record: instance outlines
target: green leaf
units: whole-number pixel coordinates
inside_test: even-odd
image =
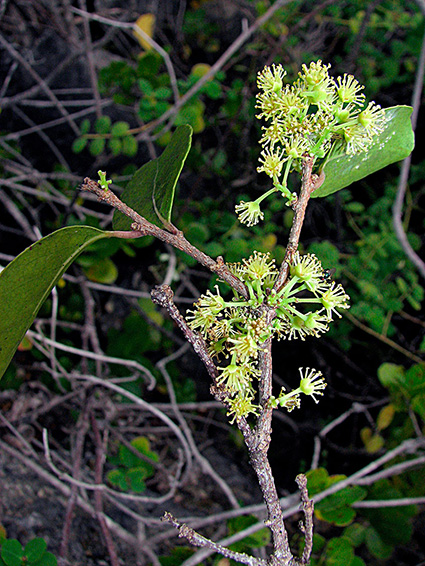
[[[23,553],[23,549],[20,543],[15,539],[7,539],[3,544],[1,548],[1,558],[3,559],[7,566],[21,566],[22,562]]]
[[[32,566],[57,566],[57,560],[55,556],[50,552],[46,552],[39,561],[35,562],[34,562]]]
[[[359,523],[354,523],[344,529],[343,534],[344,537],[349,539],[354,547],[360,546],[364,542],[365,536],[365,527]]]
[[[326,565],[329,566],[342,566],[340,565],[350,566],[354,558],[354,551],[350,541],[342,536],[338,538],[334,538],[330,540],[326,548]]]
[[[113,137],[120,137],[126,135],[130,127],[128,123],[123,121],[119,121],[115,123],[114,123],[111,129],[111,133]]]
[[[40,559],[43,555],[47,549],[47,545],[46,541],[42,538],[35,538],[30,540],[24,548],[24,552],[29,562],[34,562]]]
[[[90,128],[90,121],[89,119],[85,119],[81,122],[80,127],[80,134],[82,135],[88,133]]]
[[[95,125],[95,129],[96,133],[101,134],[105,134],[109,133],[111,126],[111,120],[109,116],[101,116],[96,120]]]
[[[93,263],[86,269],[84,269],[85,274],[89,280],[95,282],[105,284],[111,284],[115,282],[118,276],[118,270],[116,266],[113,261],[109,258],[103,258]]]
[[[103,138],[96,138],[91,141],[89,147],[90,154],[93,156],[97,156],[101,154],[104,150],[105,146],[105,139]]]
[[[78,137],[80,138],[75,139],[72,145],[72,151],[77,154],[83,151],[86,146],[88,142],[88,139],[83,137]]]
[[[354,155],[344,155],[330,161],[325,165],[324,170],[326,176],[323,185],[312,193],[312,198],[327,196],[389,165],[405,158],[412,152],[414,145],[414,135],[411,124],[410,117],[413,109],[409,106],[396,106],[385,109],[387,122],[383,131],[376,139],[367,152]]]
[[[171,214],[176,184],[191,145],[192,130],[190,126],[185,125],[177,128],[165,150],[160,157],[143,165],[134,175],[123,192],[121,198],[125,203],[150,222],[158,226],[171,227]],[[129,230],[132,222],[128,217],[116,210],[113,219],[113,225],[115,230]]]
[[[270,541],[270,530],[263,528],[237,542],[228,547],[235,551],[244,552],[251,549],[265,547]],[[259,522],[258,519],[250,515],[233,518],[227,522],[229,536],[239,532]]]
[[[131,136],[127,136],[122,139],[122,153],[127,156],[129,157],[133,157],[137,154],[138,145],[137,141],[135,137],[130,135]]]
[[[403,366],[385,362],[379,366],[377,373],[380,382],[385,388],[394,387],[399,388],[403,383],[405,378]]]
[[[108,232],[87,226],[74,226],[63,228],[39,240],[30,246],[11,262],[6,267],[0,274],[0,302],[2,309],[0,320],[0,378],[4,373],[21,341],[37,314],[41,306],[65,271],[84,249],[92,243],[100,239],[113,237],[115,232]]]
[[[142,467],[136,467],[128,470],[126,474],[128,481],[131,490],[137,493],[143,493],[146,489],[146,485],[142,478],[146,477],[145,473],[145,469]]]
[[[366,531],[366,542],[368,549],[373,556],[378,559],[384,560],[389,558],[393,551],[393,547],[383,542],[381,537],[373,527],[369,527]]]
[[[117,469],[113,469],[107,473],[107,479],[111,485],[115,486],[124,491],[127,491],[129,487],[127,481],[126,475],[124,471]]]
[[[359,486],[348,486],[337,493],[333,494],[316,504],[315,509],[316,516],[320,519],[339,526],[346,526],[350,524],[355,517],[356,513],[351,507],[352,503],[362,499],[367,496],[367,491]]]
[[[108,141],[108,146],[114,156],[121,154],[122,148],[122,143],[121,139],[117,138],[110,138]]]

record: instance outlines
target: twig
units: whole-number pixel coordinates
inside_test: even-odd
[[[294,214],[285,255],[280,271],[275,283],[274,288],[278,293],[285,283],[289,273],[289,266],[293,256],[297,250],[301,231],[304,221],[307,206],[312,192],[323,184],[324,180],[324,174],[323,170],[319,176],[312,173],[313,165],[313,158],[304,159],[303,168],[302,182],[299,196],[293,208]]]
[[[303,474],[299,474],[296,479],[297,484],[300,491],[302,503],[302,508],[305,518],[304,525],[300,525],[301,529],[305,536],[305,541],[303,553],[301,558],[298,564],[307,565],[309,562],[313,546],[313,523],[314,505],[313,500],[309,499],[307,487],[307,477]]]
[[[77,432],[74,446],[72,452],[72,458],[73,466],[72,477],[77,480],[80,480],[81,474],[81,467],[83,451],[86,434],[89,428],[88,413],[88,404],[85,402],[83,409],[80,413],[76,428]],[[71,486],[71,491],[66,508],[65,517],[62,529],[62,538],[59,553],[60,558],[65,559],[67,555],[72,523],[72,519],[74,512],[74,508],[77,503],[78,487],[74,482]],[[86,402],[86,395],[84,395],[84,399]]]
[[[109,189],[106,191],[101,188],[98,183],[86,177],[80,189],[96,194],[99,200],[115,208],[130,218],[133,222],[132,228],[138,233],[145,235],[150,235],[161,240],[186,253],[195,259],[202,265],[206,267],[225,281],[240,294],[244,297],[248,299],[248,292],[245,285],[241,280],[231,273],[221,257],[219,256],[216,261],[211,258],[199,250],[187,241],[182,232],[174,229],[173,233],[164,230],[149,222],[131,208],[124,203]]]
[[[183,333],[186,339],[191,345],[204,364],[208,373],[215,383],[218,373],[218,371],[208,351],[206,343],[202,336],[191,329],[173,302],[173,292],[168,285],[156,286],[152,291],[151,295],[153,302],[166,309],[171,317]]]
[[[82,349],[66,345],[56,341],[53,341],[46,337],[36,332],[29,330],[27,335],[33,340],[38,340],[42,343],[55,346],[59,350],[91,359],[101,361],[107,363],[117,364],[136,369],[138,371],[148,379],[148,388],[152,388],[156,385],[156,380],[150,371],[146,367],[135,361],[122,358],[118,358],[92,352],[89,352]]]
[[[406,255],[416,267],[423,278],[425,278],[425,262],[418,256],[409,243],[402,221],[402,209],[409,175],[411,160],[411,154],[402,163],[396,198],[393,207],[393,224],[396,235]],[[413,129],[415,130],[419,110],[421,102],[421,96],[423,85],[425,70],[425,34],[423,35],[421,51],[418,63],[412,100],[413,112],[411,120]]]
[[[189,443],[193,454],[200,466],[203,473],[211,477],[212,480],[216,482],[226,496],[232,507],[236,509],[240,507],[237,499],[227,483],[214,469],[206,458],[202,456],[197,447],[190,430],[185,420],[182,415],[177,403],[172,382],[170,377],[166,369],[166,364],[175,359],[188,349],[189,344],[185,343],[179,350],[156,364],[163,376],[167,386],[173,411],[182,428]]]
[[[174,105],[156,120],[150,123],[146,131],[151,131],[177,114],[178,110],[189,100],[210,80],[211,80],[224,65],[257,30],[270,19],[277,10],[290,2],[292,0],[276,0],[272,6],[248,28],[244,30],[211,67],[208,72],[199,79],[193,87],[177,100]],[[88,14],[90,18],[102,21],[107,24],[130,29],[135,28],[133,23],[120,22],[111,20],[93,14]],[[74,11],[79,10],[74,7]],[[148,37],[144,38],[149,41]]]
[[[244,553],[236,552],[229,549],[204,537],[195,531],[190,527],[184,524],[179,523],[175,517],[167,511],[164,515],[163,519],[173,525],[179,532],[179,537],[184,538],[194,546],[201,547],[205,547],[219,553],[227,558],[234,560],[240,563],[252,566],[266,566],[267,562],[264,560],[250,556]]]
[[[106,544],[111,562],[111,566],[119,566],[119,562],[114,543],[103,512],[103,504],[102,491],[96,490],[94,494],[96,516],[99,522]],[[90,416],[91,423],[95,441],[95,481],[98,485],[102,483],[103,470],[103,466],[105,459],[105,442],[102,440],[97,422],[94,416],[93,410],[92,409]]]
[[[368,334],[369,334],[392,348],[397,351],[403,354],[408,358],[412,360],[417,363],[423,363],[423,359],[416,355],[411,352],[389,338],[375,331],[366,325],[364,324],[351,314],[346,311],[345,310],[344,315],[348,320]]]
[[[33,471],[60,491],[64,496],[69,497],[71,492],[70,486],[62,482],[56,477],[50,474],[33,460],[23,455],[19,452],[0,439],[0,446],[1,450],[16,458]],[[132,546],[137,542],[134,536],[109,517],[105,517],[110,528],[121,539]],[[80,496],[77,496],[77,502],[79,506],[91,516],[94,516],[94,511],[91,505],[84,499]]]
[[[13,46],[0,34],[0,43],[9,53],[12,57],[22,65],[25,70],[40,86],[49,98],[53,101],[60,112],[75,134],[79,136],[79,128],[67,112],[58,98],[53,93],[48,85],[23,57],[21,56],[19,52],[15,50]]]

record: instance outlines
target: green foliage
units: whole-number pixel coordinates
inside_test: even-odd
[[[179,126],[175,131],[168,145],[160,157],[145,164],[135,173],[122,194],[122,200],[129,206],[150,222],[157,225],[167,227],[171,227],[171,214],[176,184],[190,148],[192,131],[191,126]],[[115,230],[130,230],[132,220],[115,210],[113,223]]]
[[[5,371],[12,357],[43,303],[66,270],[86,247],[100,239],[114,237],[113,232],[102,231],[86,226],[74,226],[60,229],[34,243],[11,262],[7,266],[0,274],[0,301],[2,305],[2,316],[0,320],[0,379]]]
[[[358,486],[347,486],[336,493],[328,496],[315,505],[315,515],[319,519],[338,526],[346,526],[352,523],[356,516],[356,511],[352,508],[352,504],[365,498],[367,494],[366,490]],[[346,476],[329,476],[327,470],[323,468],[318,468],[307,473],[309,495],[311,496],[322,491],[344,479]]]
[[[327,196],[383,168],[392,163],[402,160],[412,152],[414,145],[414,137],[410,117],[413,109],[408,106],[399,106],[385,109],[386,124],[384,129],[373,141],[366,154],[344,155],[328,161],[324,166],[325,180],[321,187],[313,192],[312,198]]]
[[[47,542],[42,538],[34,538],[27,543],[24,548],[17,539],[8,539],[0,541],[0,566],[57,566],[57,561],[54,555],[46,550],[47,548]]]
[[[133,157],[137,154],[138,148],[138,143],[136,138],[130,130],[130,126],[128,122],[122,121],[112,122],[109,116],[104,115],[97,118],[94,124],[94,134],[89,134],[90,123],[85,119],[80,125],[80,132],[81,136],[75,139],[72,146],[72,151],[77,154],[81,153],[87,146],[91,155],[95,156],[99,156],[108,148],[113,156],[123,155],[129,157]]]
[[[270,531],[266,528],[262,528],[254,533],[229,546],[230,549],[239,552],[246,552],[266,546],[270,541]],[[237,517],[227,520],[228,536],[230,536],[244,530],[257,523],[258,523],[258,519],[254,516],[248,515]]]
[[[123,491],[132,491],[138,493],[143,493],[146,489],[146,484],[144,480],[148,479],[154,475],[155,471],[155,466],[149,462],[155,463],[159,462],[159,457],[157,453],[151,450],[149,440],[145,437],[138,437],[133,439],[130,443],[134,450],[122,444],[119,445],[117,455],[108,457],[111,464],[117,466],[108,472],[107,479],[111,485]],[[139,453],[145,457],[143,458],[136,453]]]

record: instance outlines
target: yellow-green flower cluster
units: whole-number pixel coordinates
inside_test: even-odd
[[[321,60],[303,66],[298,78],[292,85],[283,85],[286,72],[280,64],[266,67],[259,73],[257,83],[259,90],[256,107],[259,111],[257,118],[266,120],[261,141],[262,150],[260,154],[258,172],[265,172],[272,180],[273,187],[253,202],[241,202],[236,208],[240,222],[253,226],[265,217],[259,205],[271,193],[280,192],[287,200],[288,207],[294,202],[296,195],[290,192],[287,186],[287,180],[290,170],[301,171],[303,160],[312,158],[315,165],[323,166],[326,160],[344,153],[353,154],[367,151],[377,134],[383,131],[385,124],[385,111],[373,102],[366,104],[362,85],[351,75],[345,74],[335,79],[329,75],[330,65],[324,65]]]
[[[334,314],[340,316],[339,310],[349,308],[348,297],[342,287],[329,280],[319,260],[312,254],[301,256],[297,251],[291,263],[290,276],[285,286],[278,293],[273,289],[278,273],[274,261],[268,253],[255,252],[252,256],[241,263],[227,265],[229,269],[246,284],[250,296],[246,299],[235,292],[228,302],[221,296],[217,286],[214,293],[209,291],[198,300],[193,309],[188,311],[186,318],[190,327],[201,333],[206,341],[211,356],[219,362],[217,384],[224,388],[228,397],[229,414],[236,420],[251,413],[257,414],[255,382],[259,376],[258,362],[260,350],[264,347],[265,341],[273,336],[290,339],[300,338],[304,340],[306,336],[318,337],[327,330]],[[297,395],[290,395],[285,402],[279,403],[288,409],[298,406]],[[271,323],[266,321],[267,307],[274,309],[275,317]],[[311,395],[317,391],[317,386],[307,393],[307,386],[301,392]]]
[[[307,66],[303,65],[298,80],[291,85],[283,85],[283,79],[286,73],[280,65],[272,65],[259,73],[257,82],[260,92],[257,97],[258,118],[263,118],[272,124],[263,128],[263,136],[260,142],[263,147],[260,170],[275,178],[275,172],[280,172],[278,163],[291,160],[294,167],[306,156],[322,159],[329,150],[338,148],[341,152],[354,153],[365,151],[373,141],[373,137],[384,129],[385,121],[385,112],[372,101],[365,108],[365,97],[362,91],[364,87],[351,75],[345,74],[335,80],[328,72],[330,65],[324,65],[320,60]]]

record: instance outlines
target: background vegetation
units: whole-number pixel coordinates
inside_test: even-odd
[[[118,193],[141,163],[160,155],[175,125],[190,123],[194,130],[193,144],[181,178],[173,220],[190,241],[214,257],[223,254],[226,261],[238,261],[255,250],[268,251],[280,262],[292,212],[277,201],[265,209],[265,223],[248,229],[235,220],[234,204],[256,198],[267,179],[256,172],[260,131],[255,115],[256,74],[265,64],[282,63],[293,81],[302,63],[323,59],[335,74],[352,73],[366,86],[365,95],[384,106],[411,103],[423,43],[424,7],[420,1],[255,1],[67,2],[17,0],[0,3],[0,194],[0,261],[3,266],[34,241],[63,226],[81,224],[109,229],[112,212],[77,190],[84,177],[106,169]],[[82,254],[47,301],[0,384],[0,453],[6,490],[0,518],[6,536],[25,544],[34,536],[45,537],[50,551],[73,564],[187,564],[207,563],[204,556],[179,545],[173,529],[159,523],[166,508],[216,540],[246,530],[234,547],[260,553],[269,540],[256,519],[262,517],[261,500],[238,437],[209,395],[207,374],[166,316],[151,303],[149,292],[154,284],[172,283],[177,304],[184,310],[214,282],[184,255],[148,238],[131,241],[101,241]],[[423,279],[402,248],[393,229],[393,208],[399,185],[399,165],[394,165],[326,199],[312,199],[302,234],[303,249],[317,254],[351,295],[352,308],[326,339],[276,344],[274,351],[276,391],[290,382],[300,362],[321,369],[329,384],[321,404],[289,415],[277,414],[270,456],[279,488],[296,534],[297,507],[291,497],[297,472],[310,470],[311,495],[330,487],[336,480],[362,471],[344,492],[316,503],[315,561],[319,564],[360,564],[417,565],[425,563],[424,496],[422,440],[425,414]],[[422,117],[420,113],[403,214],[403,226],[413,250],[423,250],[424,173]],[[406,497],[403,507],[380,503]]]

